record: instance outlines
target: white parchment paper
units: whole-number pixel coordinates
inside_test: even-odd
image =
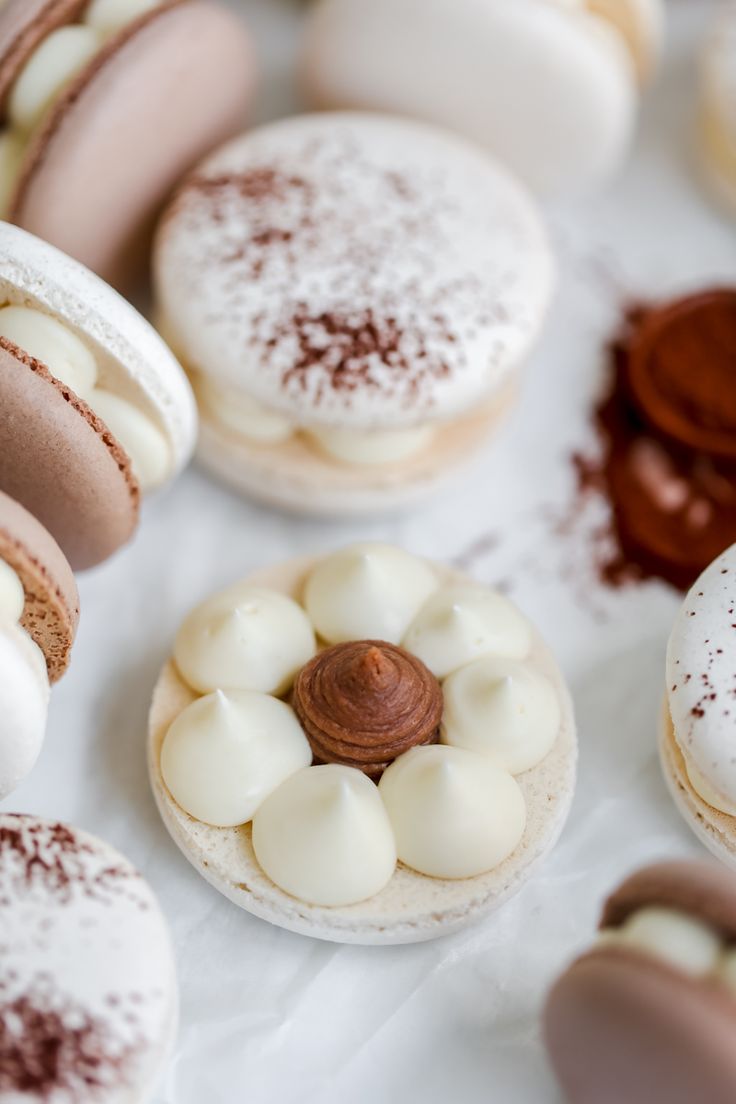
[[[128,854],[152,881],[172,925],[180,967],[182,1023],[176,1057],[160,1092],[160,1104],[357,1104],[460,1101],[464,1104],[545,1104],[559,1100],[539,1041],[538,1012],[549,982],[590,939],[602,896],[630,869],[655,857],[701,853],[668,800],[655,756],[655,719],[663,687],[663,654],[678,597],[656,584],[616,593],[601,590],[590,567],[588,540],[596,516],[582,516],[561,536],[554,519],[568,515],[574,481],[568,454],[591,443],[587,412],[603,378],[602,343],[616,322],[622,300],[640,295],[657,296],[711,282],[736,280],[736,228],[708,205],[697,186],[692,145],[695,51],[713,4],[705,0],[669,0],[672,24],[666,70],[647,98],[636,155],[625,175],[601,196],[550,213],[560,264],[560,292],[542,346],[529,368],[521,406],[495,447],[454,492],[416,515],[361,525],[324,524],[290,519],[243,502],[194,469],[173,490],[149,504],[137,542],[113,562],[81,579],[83,618],[71,672],[54,693],[47,745],[35,774],[5,806],[71,821],[103,836]],[[502,582],[541,628],[559,655],[576,697],[581,748],[580,782],[572,816],[558,849],[534,881],[496,917],[481,926],[435,944],[385,949],[357,949],[318,943],[277,930],[242,913],[207,886],[179,855],[158,819],[147,785],[144,756],[146,715],[152,686],[181,617],[209,592],[273,560],[326,549],[362,537],[393,540],[421,553],[458,563],[487,582]],[[265,79],[259,114],[264,119],[288,110],[293,96],[293,58],[301,9],[296,0],[241,0],[261,44]]]

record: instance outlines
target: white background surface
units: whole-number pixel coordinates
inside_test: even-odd
[[[736,229],[710,208],[698,189],[692,162],[694,51],[712,4],[704,0],[669,0],[673,24],[666,72],[646,102],[640,140],[630,169],[605,195],[550,213],[561,266],[560,293],[543,343],[528,372],[522,405],[495,448],[452,494],[415,516],[364,525],[323,524],[286,518],[246,504],[193,470],[167,495],[149,504],[138,540],[112,563],[82,578],[83,618],[71,673],[54,692],[47,746],[34,776],[6,803],[8,808],[69,820],[107,838],[130,856],[150,879],[174,928],[182,990],[182,1026],[177,1054],[160,1096],[167,1104],[436,1103],[546,1104],[558,1099],[538,1038],[538,1011],[549,982],[590,939],[602,897],[625,872],[653,857],[700,852],[668,800],[655,757],[655,720],[663,685],[663,652],[677,597],[658,584],[612,594],[597,588],[585,537],[596,517],[578,517],[573,535],[560,536],[553,525],[573,496],[569,451],[591,441],[586,412],[602,381],[601,345],[616,321],[621,300],[736,278]],[[537,878],[495,918],[456,937],[432,944],[390,949],[356,949],[317,943],[274,929],[237,910],[204,884],[178,853],[159,821],[147,785],[144,757],[146,715],[151,689],[181,617],[197,600],[260,565],[367,536],[395,541],[420,553],[461,563],[486,582],[503,581],[556,648],[577,698],[582,768],[574,811],[559,847]],[[266,81],[258,115],[267,117],[288,110],[299,6],[284,0],[242,0],[261,43]]]

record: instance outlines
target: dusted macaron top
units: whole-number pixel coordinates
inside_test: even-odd
[[[693,786],[707,802],[736,816],[736,758],[733,753],[736,727],[736,546],[732,546],[705,571],[691,589],[676,619],[669,642],[667,656],[667,693],[675,737],[685,759]]]
[[[210,158],[181,189],[159,231],[156,267],[160,307],[176,346],[186,349],[190,367],[307,426],[398,429],[449,419],[492,395],[534,342],[551,291],[552,275],[543,227],[524,191],[491,159],[463,141],[423,125],[371,115],[327,114],[290,119],[247,134]]]

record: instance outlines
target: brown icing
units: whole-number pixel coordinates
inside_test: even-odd
[[[419,659],[399,647],[380,641],[357,641],[337,645],[322,652],[303,668],[296,680],[293,697],[294,708],[319,762],[339,763],[359,769],[376,779],[395,758],[415,746],[432,743],[438,739],[444,699],[439,683]]]

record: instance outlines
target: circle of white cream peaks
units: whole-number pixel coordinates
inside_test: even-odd
[[[77,829],[29,816],[0,815],[0,927],[3,951],[0,961],[0,1037],[11,1046],[11,1058],[0,1073],[0,1095],[4,1101],[75,1101],[99,1104],[133,1104],[150,1098],[173,1045],[178,1005],[174,960],[167,926],[151,889],[125,858],[105,843]],[[24,1043],[13,1050],[13,1038]]]
[[[401,912],[427,879],[515,879],[515,863],[525,870],[555,805],[569,805],[569,769],[575,769],[569,702],[558,672],[534,638],[531,627],[505,598],[463,582],[457,575],[390,545],[362,543],[309,563],[263,573],[207,601],[184,622],[176,641],[175,662],[163,674],[160,686],[172,685],[171,707],[162,712],[159,688],[152,710],[152,780],[163,819],[190,858],[203,845],[205,876],[250,910],[273,919],[270,909],[257,903],[277,893],[278,907],[299,916],[285,926],[321,935],[325,926],[344,937],[359,903],[382,929],[361,942],[401,942],[430,937],[397,929],[382,917],[385,900]],[[445,683],[445,743],[416,749],[397,758],[377,785],[361,772],[338,764],[314,765],[308,740],[287,698],[299,669],[322,647],[370,638],[406,646],[411,625],[419,625],[418,642],[431,641],[434,652],[454,672]],[[468,902],[464,899],[451,920],[428,890],[427,906],[443,931],[467,922]],[[214,868],[221,847],[228,869],[246,863],[226,890]],[[438,623],[436,613],[461,603],[461,630]],[[319,912],[318,930],[305,920],[311,907]],[[559,773],[566,778],[567,796],[557,795]],[[255,678],[259,687],[232,688]],[[454,898],[454,888],[435,892]],[[554,835],[562,827],[558,808]],[[244,606],[244,621],[232,612]]]
[[[730,3],[719,7],[715,24],[706,44],[701,65],[699,134],[703,163],[716,195],[727,204],[732,213],[736,213],[736,4]]]
[[[283,784],[258,808],[253,823],[253,848],[262,868],[275,884],[296,898],[322,907],[338,907],[356,904],[379,893],[392,877],[396,866],[396,844],[387,813],[375,784],[360,771],[336,763],[301,770]]]
[[[691,589],[675,621],[667,649],[667,698],[675,740],[683,756],[691,784],[707,804],[736,817],[736,757],[733,750],[736,730],[736,546],[732,546],[708,567]]]
[[[44,740],[50,691],[46,661],[40,649],[19,623],[25,604],[25,593],[18,574],[4,561],[0,559],[0,700],[4,703],[0,720],[0,800],[9,795],[31,771],[37,760]]]
[[[311,13],[304,45],[303,69],[306,92],[314,107],[394,111],[453,129],[489,149],[540,193],[576,193],[599,184],[619,169],[630,145],[639,103],[639,80],[652,71],[661,45],[664,17],[663,0],[466,0],[320,0]]]

